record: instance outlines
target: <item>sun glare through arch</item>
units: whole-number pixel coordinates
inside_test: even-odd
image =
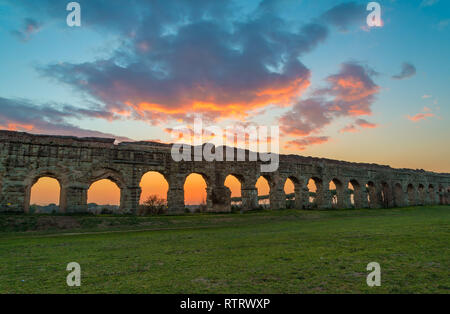
[[[52,204],[55,204],[59,206],[60,200],[61,187],[59,181],[56,179],[48,177],[41,177],[35,182],[31,188],[30,205],[35,205],[44,206]]]
[[[204,178],[201,174],[196,173],[192,173],[187,176],[184,185],[184,201],[185,205],[199,205],[206,204],[207,194],[206,190],[207,188],[207,184]]]
[[[92,183],[88,190],[88,194],[87,199],[88,204],[93,203],[100,205],[112,205],[119,206],[120,204],[121,191],[117,184],[112,181],[108,179],[102,179]]]
[[[151,196],[156,195],[160,199],[167,201],[167,193],[169,188],[169,184],[165,178],[161,173],[154,171],[149,171],[142,176],[140,183],[141,192],[140,203],[141,204],[147,200]]]

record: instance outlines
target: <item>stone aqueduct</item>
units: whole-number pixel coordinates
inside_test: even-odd
[[[258,178],[262,176],[266,178],[270,187],[270,209],[285,208],[286,197],[283,186],[288,178],[295,184],[295,208],[332,208],[333,193],[329,189],[329,181],[335,182],[337,201],[334,207],[343,208],[351,207],[351,193],[347,188],[349,181],[353,187],[353,205],[358,208],[375,208],[429,204],[450,204],[450,174],[440,174],[421,170],[399,169],[373,164],[364,164],[292,155],[280,155],[280,164],[278,170],[272,173],[260,173],[260,161],[218,161],[210,162],[204,161],[176,162],[171,159],[171,145],[151,142],[123,142],[115,145],[115,139],[95,138],[85,138],[39,135],[9,131],[0,131],[0,211],[29,212],[31,187],[40,177],[49,177],[57,179],[61,185],[60,200],[60,211],[66,213],[87,212],[87,192],[91,184],[101,179],[108,179],[116,183],[121,192],[120,208],[122,212],[135,213],[139,204],[141,190],[139,184],[142,176],[149,171],[161,172],[169,184],[167,199],[169,213],[184,213],[184,184],[186,177],[192,173],[201,174],[207,183],[207,211],[229,211],[231,207],[231,191],[223,185],[227,175],[234,175],[241,183],[242,205],[243,210],[249,210],[258,206],[258,197],[255,185]],[[309,199],[309,192],[306,185],[310,178],[316,182],[317,192],[312,204]]]

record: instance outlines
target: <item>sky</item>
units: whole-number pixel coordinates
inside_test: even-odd
[[[280,130],[280,152],[284,153],[387,165],[397,168],[411,168],[450,173],[449,119],[450,115],[449,67],[450,43],[450,2],[442,0],[377,0],[381,7],[381,26],[368,27],[368,1],[316,0],[251,0],[247,1],[185,0],[144,1],[132,0],[114,0],[78,1],[81,9],[81,27],[68,27],[66,0],[0,0],[0,128],[42,134],[113,137],[119,141],[140,140],[173,141],[170,130],[180,125],[192,126],[193,118],[201,116],[205,125],[279,126]],[[195,185],[198,191],[203,190],[199,180]]]

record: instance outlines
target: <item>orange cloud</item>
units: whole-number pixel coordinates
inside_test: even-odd
[[[295,149],[301,151],[305,150],[308,146],[312,145],[316,145],[325,143],[329,141],[329,137],[323,136],[318,137],[314,136],[305,137],[305,138],[289,141],[283,146],[287,149]]]
[[[327,79],[335,85],[331,88],[336,94],[336,101],[353,102],[358,102],[351,106],[349,112],[354,112],[354,115],[366,114],[370,114],[369,108],[364,107],[360,108],[361,104],[360,102],[365,99],[369,97],[378,93],[380,89],[380,87],[354,73],[347,73],[341,77],[342,76],[332,76]]]
[[[430,118],[436,116],[432,113],[419,113],[413,116],[408,115],[407,117],[410,121],[415,122],[416,122]]]
[[[5,126],[1,126],[0,124],[0,129],[4,129],[12,131],[17,131],[21,130],[30,131],[34,128],[34,126],[30,124],[10,123],[9,123]]]
[[[355,122],[357,125],[363,128],[374,128],[378,127],[378,124],[375,124],[363,119],[357,119]]]
[[[342,87],[345,88],[357,89],[361,89],[364,87],[363,82],[354,78],[350,77],[351,78],[340,78],[336,81],[337,85]]]
[[[291,81],[286,81],[281,83],[275,82],[268,83],[264,88],[260,88],[250,89],[237,93],[230,92],[229,94],[212,86],[208,87],[204,86],[190,91],[189,96],[185,95],[174,95],[174,97],[181,97],[178,104],[149,102],[145,101],[139,97],[131,98],[123,103],[133,110],[141,117],[145,117],[147,113],[160,116],[159,114],[176,118],[182,117],[189,113],[203,113],[215,120],[220,120],[230,117],[244,118],[253,110],[263,108],[272,104],[282,107],[290,105],[293,99],[297,97],[310,86],[310,80],[306,77],[299,78],[295,78]],[[130,116],[129,111],[125,109],[119,110],[115,109],[115,113]],[[119,82],[115,82],[115,86],[123,86]]]
[[[316,90],[313,97],[301,100],[293,106],[291,110],[285,113],[280,119],[280,129],[284,135],[303,136],[307,136],[318,133],[327,125],[331,123],[336,119],[340,117],[354,117],[371,115],[371,106],[380,88],[371,78],[376,72],[367,67],[354,62],[342,63],[340,71],[336,74],[330,75],[327,79],[328,86],[324,88]],[[378,126],[361,119],[357,119],[356,123],[363,128],[373,128]],[[344,128],[341,132],[355,131],[354,128]]]
[[[428,118],[435,117],[435,114],[433,114],[431,108],[430,108],[426,106],[422,109],[423,112],[415,114],[416,115],[410,116],[412,115],[407,115],[407,119],[408,119],[413,122],[418,122],[422,120],[426,120]]]
[[[355,133],[360,131],[352,124],[350,124],[343,128],[338,132],[343,133]]]
[[[343,128],[338,132],[342,133],[346,133],[350,132],[351,133],[355,133],[360,131],[357,127],[358,126],[362,128],[374,128],[378,127],[378,124],[372,123],[364,119],[360,119],[362,118],[355,120],[354,124],[350,124]]]
[[[361,108],[357,105],[351,105],[348,110],[349,116],[356,116],[367,115],[371,115],[371,111],[370,108]]]

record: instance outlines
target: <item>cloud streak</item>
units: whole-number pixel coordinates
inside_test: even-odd
[[[393,79],[400,80],[410,78],[416,74],[416,69],[414,65],[410,63],[406,63],[406,62],[402,64],[401,72],[399,74],[392,76]]]
[[[11,31],[11,33],[22,41],[25,42],[29,41],[31,39],[32,35],[40,31],[43,25],[34,19],[30,18],[26,18],[23,23],[23,27],[20,29]]]
[[[16,131],[24,131],[41,134],[49,134],[88,137],[104,137],[115,138],[120,141],[125,141],[130,140],[129,138],[117,136],[107,133],[80,128],[68,122],[69,119],[95,118],[110,119],[114,118],[113,114],[99,109],[82,109],[71,106],[41,105],[34,104],[26,100],[18,99],[9,99],[0,97],[0,129]]]
[[[428,119],[429,118],[435,117],[435,114],[431,113],[431,109],[427,107],[424,107],[423,112],[415,114],[416,115],[410,116],[412,115],[407,115],[407,119],[413,122],[417,122]]]
[[[370,128],[374,128],[378,127],[378,124],[372,123],[364,119],[358,118],[360,119],[356,119],[354,123],[346,126],[339,131],[341,133],[355,133],[360,132],[360,128]],[[358,126],[360,127],[359,129]]]
[[[310,137],[305,137],[301,139],[297,139],[295,140],[289,141],[285,144],[285,148],[288,149],[294,149],[300,151],[306,150],[308,146],[321,144],[325,143],[329,141],[329,137],[325,136],[319,136],[321,137],[313,136],[308,136]]]
[[[324,13],[320,18],[326,23],[328,23],[336,27],[339,31],[343,32],[347,32],[351,25],[358,24],[362,26],[365,25],[367,13],[366,8],[363,3],[358,3],[351,1],[353,2],[346,2],[335,6]]]
[[[363,128],[374,128],[378,127],[378,124],[372,123],[364,119],[360,119],[362,118],[358,119],[355,122],[357,125]]]

